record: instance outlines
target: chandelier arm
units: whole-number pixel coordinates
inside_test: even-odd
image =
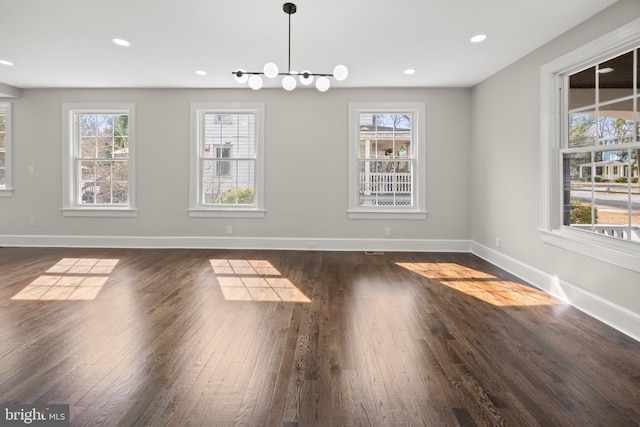
[[[317,76],[334,77],[334,74],[330,73],[310,73],[298,72],[294,71],[294,72],[288,71],[290,72],[281,72],[277,75],[284,76],[288,76],[286,75],[295,76],[307,75],[310,76]],[[264,72],[240,71],[234,71],[230,73],[239,77],[243,75],[265,75]]]

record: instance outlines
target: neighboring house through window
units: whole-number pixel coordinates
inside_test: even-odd
[[[10,197],[12,194],[11,154],[12,142],[12,130],[11,103],[5,102],[0,102],[0,197]]]
[[[423,219],[426,215],[424,194],[425,170],[425,154],[424,103],[349,103],[349,217],[353,219],[374,218],[406,218]]]
[[[639,181],[640,141],[638,119],[640,108],[640,19],[544,66],[542,70],[542,237],[546,242],[640,272],[640,185]]]
[[[264,105],[260,103],[191,103],[191,158],[190,217],[264,217],[263,196],[263,149]]]
[[[135,216],[135,192],[134,177],[135,119],[134,106],[130,104],[63,104],[64,120],[64,154],[63,161],[65,180],[63,191],[63,215],[68,216]]]

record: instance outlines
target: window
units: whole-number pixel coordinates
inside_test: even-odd
[[[426,216],[424,190],[425,176],[425,134],[424,103],[349,103],[349,217],[353,219],[376,218],[397,218],[424,219]]]
[[[11,103],[4,102],[0,102],[0,197],[9,197],[12,195],[11,170],[11,129],[12,125],[11,110]]]
[[[245,103],[191,103],[191,177],[189,214],[193,217],[263,217],[263,139],[264,105]]]
[[[134,131],[135,121],[134,106],[130,104],[65,104],[63,108],[64,112],[64,166],[65,184],[63,188],[63,215],[68,216],[135,216],[134,155]]]
[[[640,143],[638,117],[640,106],[640,19],[544,66],[542,70],[542,157],[542,238],[546,242],[640,272],[640,191],[638,163],[640,158]]]

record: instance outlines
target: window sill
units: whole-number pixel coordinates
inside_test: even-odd
[[[586,231],[573,230],[566,227],[560,229],[555,229],[551,231],[539,229],[542,241],[545,243],[621,267],[634,271],[640,272],[640,246],[639,244],[599,235]]]
[[[349,220],[350,219],[397,219],[420,220],[426,219],[428,211],[406,211],[406,212],[394,210],[395,211],[373,210],[347,210]]]
[[[214,209],[197,208],[188,210],[189,216],[193,218],[265,218],[265,210],[259,209]]]
[[[0,189],[0,198],[5,198],[12,197],[13,195],[13,189]]]
[[[63,208],[61,211],[63,216],[68,217],[137,217],[137,210],[128,208]]]

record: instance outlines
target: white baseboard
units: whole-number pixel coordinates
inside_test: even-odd
[[[567,303],[636,340],[640,342],[640,314],[631,311],[580,288],[570,283],[521,262],[483,245],[473,242],[471,252],[478,256],[540,289]]]
[[[381,251],[396,252],[400,251],[415,252],[471,252],[471,240],[431,240],[409,239],[358,239],[296,238],[255,238],[233,237],[154,237],[132,236],[61,236],[39,235],[0,236],[0,246],[19,247],[83,247],[106,248],[190,248],[298,250],[347,251]]]

